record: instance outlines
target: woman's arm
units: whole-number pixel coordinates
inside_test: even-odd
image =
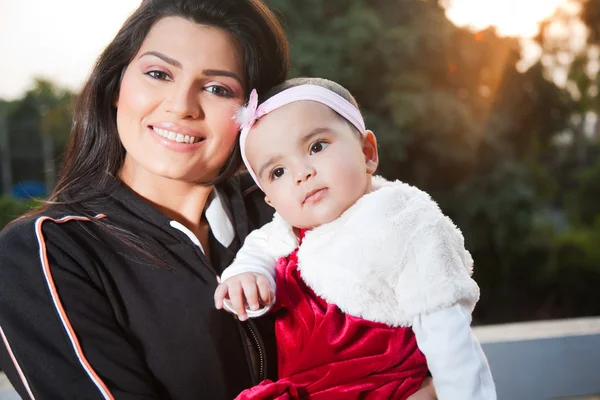
[[[77,242],[62,233],[56,221],[38,221],[34,227],[31,223],[17,225],[0,234],[0,324],[4,349],[1,366],[23,399],[158,399],[156,385],[139,352],[134,348],[132,338],[128,338],[117,318],[98,277],[93,277],[91,268],[85,268],[73,255],[79,251]]]

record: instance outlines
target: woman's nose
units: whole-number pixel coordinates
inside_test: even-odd
[[[181,84],[173,87],[169,97],[165,103],[166,111],[176,116],[180,119],[198,119],[202,114],[202,108],[200,102],[200,96],[198,90],[192,85],[185,85]]]

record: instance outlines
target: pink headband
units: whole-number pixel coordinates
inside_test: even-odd
[[[249,100],[247,105],[240,108],[234,117],[240,126],[241,130],[240,139],[240,146],[242,158],[249,172],[259,187],[260,187],[258,179],[248,161],[246,154],[245,146],[247,137],[255,122],[265,115],[285,105],[298,101],[315,101],[324,104],[339,114],[357,128],[361,134],[366,130],[363,118],[359,110],[344,98],[330,90],[318,85],[306,84],[287,89],[273,96],[259,106],[258,105],[258,95],[255,89],[251,92]]]

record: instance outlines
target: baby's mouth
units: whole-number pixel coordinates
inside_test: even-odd
[[[309,192],[306,194],[302,204],[311,203],[315,203],[321,200],[325,195],[328,189],[329,188],[320,188],[322,189],[317,189]]]

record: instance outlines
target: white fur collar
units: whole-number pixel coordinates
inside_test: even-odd
[[[417,315],[431,312],[463,301],[473,307],[479,296],[479,287],[470,277],[472,270],[472,260],[470,254],[465,250],[463,237],[460,231],[440,210],[436,203],[425,192],[399,181],[391,182],[379,177],[373,177],[374,192],[364,196],[336,220],[307,232],[298,251],[299,270],[303,279],[316,293],[330,303],[336,304],[343,311],[352,315],[394,326],[410,326]]]

